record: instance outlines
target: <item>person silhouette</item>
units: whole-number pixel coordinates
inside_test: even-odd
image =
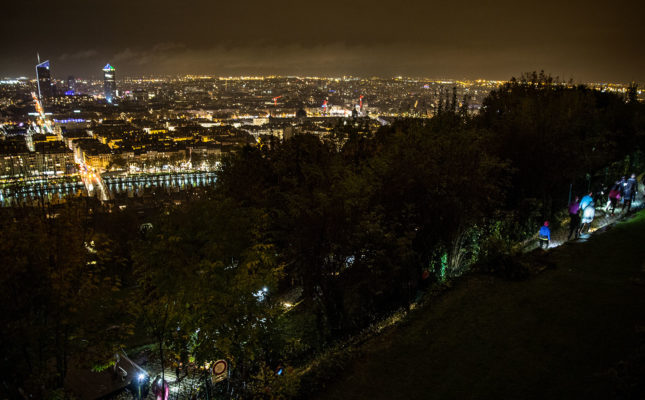
[[[551,237],[551,232],[549,228],[549,222],[545,221],[542,227],[540,228],[538,236],[540,248],[545,249],[549,248],[549,244]]]

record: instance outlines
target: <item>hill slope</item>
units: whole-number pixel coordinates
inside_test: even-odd
[[[319,395],[319,399],[453,399],[638,398],[645,395],[642,385],[645,336],[645,210],[606,232],[596,234],[584,243],[570,243],[551,251],[550,258],[557,266],[527,281],[511,282],[483,276],[468,277],[429,306],[412,315],[409,322],[367,343],[364,356],[355,362],[340,379]]]

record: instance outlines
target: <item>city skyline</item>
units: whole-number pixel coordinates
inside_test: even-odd
[[[641,82],[633,80],[624,81],[616,80],[576,80],[571,76],[567,78],[562,74],[556,74],[543,68],[523,71],[505,78],[491,78],[473,74],[468,77],[446,76],[436,76],[405,74],[392,75],[382,74],[365,75],[351,74],[308,74],[254,73],[243,74],[191,73],[182,72],[170,73],[148,73],[121,75],[118,79],[114,76],[110,78],[110,84],[114,84],[118,81],[127,81],[152,80],[157,81],[179,79],[259,80],[282,78],[340,80],[371,80],[375,79],[382,80],[398,79],[444,83],[468,84],[474,82],[488,82],[500,84],[531,75],[535,73],[542,73],[553,78],[555,82],[591,85],[593,87],[600,85],[612,85],[627,86],[635,83],[641,87],[645,86],[645,81]],[[47,77],[53,90],[57,81],[70,90],[76,81],[97,82],[103,82],[103,93],[106,93],[105,85],[106,79],[106,67],[116,70],[110,61],[103,67],[94,68],[85,76],[74,76],[65,71],[55,72],[55,68],[51,67],[52,62],[48,60],[36,64],[36,72],[33,77],[32,74],[21,74],[0,76],[3,82],[16,82],[20,80],[30,80],[39,84],[38,68],[43,65],[47,65]]]
[[[109,61],[119,66],[120,76],[139,76],[149,74],[267,75],[372,76],[413,76],[505,80],[527,71],[544,70],[552,75],[581,82],[645,82],[645,59],[640,43],[645,31],[642,25],[628,20],[624,16],[643,14],[645,4],[634,1],[613,5],[573,2],[562,5],[547,1],[538,5],[519,5],[504,1],[491,6],[468,1],[457,5],[405,2],[396,5],[380,2],[297,4],[282,0],[266,5],[260,2],[211,4],[196,2],[189,5],[144,1],[133,4],[118,1],[107,4],[68,1],[49,11],[42,0],[8,5],[1,24],[6,33],[16,32],[22,22],[16,15],[33,15],[33,23],[1,49],[0,76],[25,76],[33,67],[34,52],[38,51],[55,65],[53,76],[72,75],[98,79],[100,66]]]

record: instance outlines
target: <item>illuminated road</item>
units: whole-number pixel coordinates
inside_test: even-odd
[[[34,101],[36,110],[40,119],[40,124],[45,132],[50,134],[53,133],[52,125],[46,116],[44,109],[38,97],[34,91],[31,94]]]
[[[79,174],[87,190],[88,196],[94,196],[96,193],[101,201],[105,201],[109,200],[109,192],[103,182],[100,174],[86,164],[84,160],[80,159],[79,157],[75,157],[76,164],[77,162]]]

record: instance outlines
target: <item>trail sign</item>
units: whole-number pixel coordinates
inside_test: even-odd
[[[228,365],[227,361],[223,360],[218,360],[213,364],[212,369],[212,373],[214,381],[217,382],[227,378],[228,366]]]

